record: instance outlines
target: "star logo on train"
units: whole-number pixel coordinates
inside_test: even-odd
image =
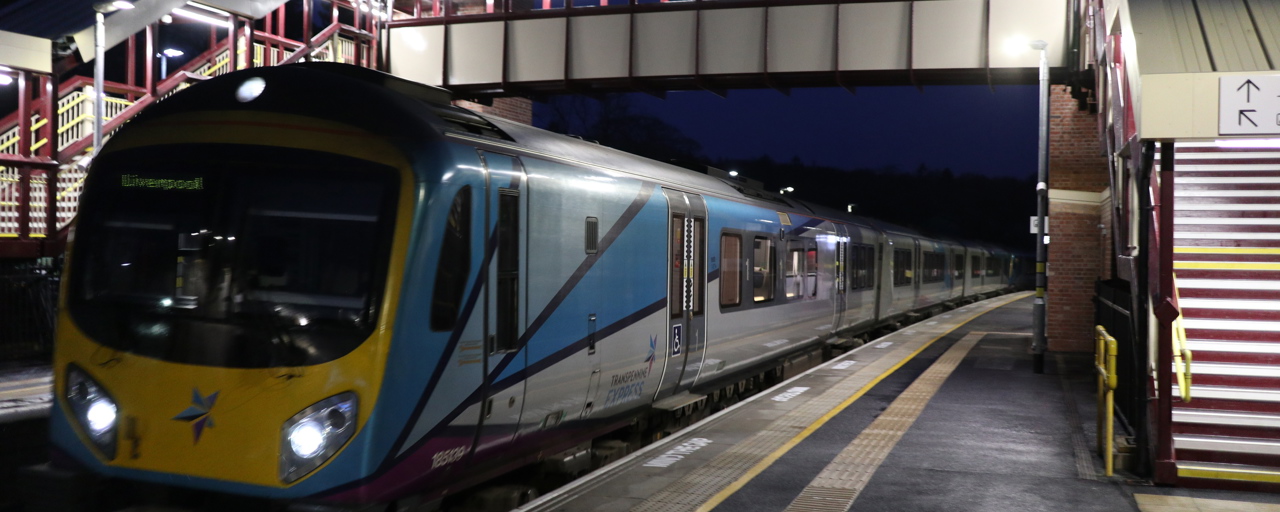
[[[214,422],[210,411],[215,405],[219,392],[215,392],[207,396],[203,396],[197,388],[193,388],[192,405],[171,419],[191,423],[194,436],[193,444],[198,443],[205,428],[214,428]]]
[[[656,345],[657,341],[656,336],[650,336],[650,343],[649,352],[645,362],[649,363],[648,364],[648,369],[646,375],[651,374],[652,367],[655,361]]]

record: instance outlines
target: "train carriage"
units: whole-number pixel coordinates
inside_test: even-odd
[[[291,504],[358,505],[443,496],[553,455],[573,468],[589,463],[593,440],[625,427],[648,426],[641,436],[662,435],[672,415],[702,409],[792,356],[960,300],[1005,289],[1007,257],[997,251],[956,244],[743,187],[739,184],[453,107],[447,92],[346,65],[305,64],[243,71],[206,81],[153,107],[117,133],[91,167],[70,249],[54,359],[57,405],[50,421],[57,471],[78,471],[119,483],[136,482]],[[360,102],[332,102],[320,92],[338,90]]]

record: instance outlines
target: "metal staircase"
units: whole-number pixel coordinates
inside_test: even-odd
[[[1280,149],[1220,148],[1211,143],[1180,143],[1176,144],[1174,207],[1174,269],[1188,348],[1194,355],[1188,402],[1176,387],[1173,391],[1172,433],[1178,479],[1187,483],[1235,487],[1280,484]]]

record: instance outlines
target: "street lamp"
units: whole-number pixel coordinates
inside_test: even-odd
[[[95,96],[94,109],[94,157],[101,151],[103,134],[103,120],[105,112],[104,78],[105,68],[105,14],[134,8],[133,2],[125,0],[114,0],[94,4],[95,16],[94,92]]]
[[[162,80],[167,77],[167,58],[172,57],[178,57],[184,55],[183,51],[171,48],[168,48],[156,55],[161,58],[161,68],[160,77]]]
[[[9,74],[13,70],[5,66],[0,66],[0,86],[6,86],[12,84],[14,80]]]
[[[1031,48],[1040,51],[1039,72],[1039,126],[1037,200],[1037,210],[1038,226],[1036,242],[1036,293],[1033,306],[1033,339],[1032,348],[1034,373],[1044,374],[1044,361],[1047,342],[1046,335],[1046,277],[1047,253],[1045,230],[1048,198],[1047,176],[1048,172],[1049,73],[1047,55],[1047,41],[1037,40],[1030,43]]]
[[[794,192],[794,188],[789,186],[782,189],[781,188],[779,194],[782,194]]]

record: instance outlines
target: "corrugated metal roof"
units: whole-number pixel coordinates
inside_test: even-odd
[[[49,39],[54,39],[73,34],[94,25],[94,15],[93,6],[96,0],[17,0],[0,8],[0,30]]]
[[[1137,45],[1139,70],[1144,74],[1257,71],[1275,70],[1275,59],[1280,56],[1280,7],[1275,0],[1130,0],[1129,4]]]

